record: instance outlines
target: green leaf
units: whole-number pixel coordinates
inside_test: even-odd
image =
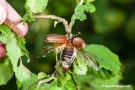
[[[0,41],[1,41],[6,44],[6,47],[7,53],[6,53],[9,58],[9,60],[10,60],[13,67],[13,71],[15,72],[15,75],[19,82],[21,82],[23,86],[23,89],[25,90],[32,84],[36,81],[37,81],[37,79],[36,75],[30,72],[22,63],[21,56],[26,55],[27,55],[27,52],[22,42],[20,45],[20,40],[18,41],[19,38],[16,38],[15,34],[12,32],[11,31],[7,26],[3,25],[1,25],[0,28],[0,30],[2,33],[0,37]]]
[[[42,72],[41,72],[37,74],[39,75],[37,76],[38,80],[42,79],[48,76],[44,73]]]
[[[56,77],[56,79],[49,81],[51,82],[45,83],[43,84],[38,87],[36,87],[29,90],[49,90],[47,89],[52,90],[76,90],[75,83],[74,85],[73,77],[70,77],[72,76],[68,73],[72,73],[70,71],[69,72],[63,73],[59,72],[61,73]],[[42,72],[41,74],[43,74]]]
[[[26,0],[25,8],[28,9],[28,8],[33,12],[31,13],[35,13],[35,14],[43,12],[47,5],[48,1],[49,0]]]
[[[55,86],[51,84],[45,83],[45,84],[41,86],[31,90],[64,90],[59,87]]]
[[[120,74],[120,70],[121,62],[120,64],[119,59],[117,55],[112,52],[106,47],[102,45],[101,45],[92,44],[87,46],[83,49],[86,51],[90,53],[94,59],[98,62],[99,66],[100,69],[98,73],[102,75],[102,77],[106,78],[105,76],[106,74],[108,78],[109,76],[107,75],[111,75],[114,76]],[[108,70],[108,72],[105,71]],[[104,70],[105,69],[107,70]]]
[[[78,20],[82,21],[86,19],[86,16],[84,12],[87,11],[85,12],[90,12],[91,13],[95,12],[96,9],[95,8],[92,4],[87,4],[83,5],[79,5],[75,8],[75,12],[72,17],[71,19],[74,23],[75,19],[80,19]]]
[[[111,85],[109,86],[114,85],[119,85],[119,80],[123,78],[122,77],[118,75],[119,76],[116,76],[110,79],[104,80],[99,78],[95,78],[92,82],[91,80],[91,83],[89,83],[94,89],[99,90],[107,90],[109,89],[104,86],[107,85]],[[115,88],[111,88],[111,90],[120,90],[116,87],[117,88],[113,87]]]
[[[0,42],[1,40],[4,44],[5,43],[12,40],[10,39],[12,38],[6,39],[10,36],[7,36],[11,34],[11,30],[5,25],[1,24],[3,25],[0,25],[0,33],[1,31],[0,36]]]
[[[94,5],[90,4],[87,4],[83,5],[84,12],[85,11],[92,13],[95,12],[96,9]]]
[[[67,73],[63,73],[63,76],[66,76],[63,78],[59,78],[61,81],[62,82],[62,80],[65,81],[63,85],[62,83],[61,86],[60,86],[62,89],[63,90],[76,90],[76,89],[75,85],[76,81],[73,74],[71,73],[73,72],[68,71]],[[66,80],[64,80],[65,77]],[[57,85],[59,86],[59,84]],[[57,80],[58,80],[58,79],[57,78]],[[59,83],[59,82],[58,81],[58,83]]]
[[[26,10],[26,14],[24,15],[23,20],[24,22],[29,21],[30,22],[36,20],[33,18],[33,14],[35,14],[43,12],[47,5],[48,1],[49,0],[26,0],[25,6]]]
[[[82,56],[78,56],[77,61],[74,61],[73,64],[73,68],[74,66],[73,72],[79,75],[86,75],[87,71],[87,67],[88,68],[86,63],[83,59],[82,61],[80,57]]]
[[[63,87],[67,82],[68,78],[67,80],[67,76],[66,78],[63,74],[59,75],[57,78],[57,82],[59,87]]]
[[[77,79],[81,86],[81,90],[86,90],[84,89],[89,88],[91,90],[110,90],[108,89],[115,90],[124,90],[122,89],[118,89],[120,88],[116,89],[115,87],[111,88],[103,87],[106,85],[119,85],[119,80],[123,79],[122,78],[122,76],[118,75],[112,78],[105,80],[104,79],[95,77],[91,74],[90,74],[86,76],[81,77],[83,76],[77,76]]]
[[[19,43],[19,45],[22,50],[22,52],[26,55],[28,59],[27,62],[30,62],[29,53],[26,48],[22,40],[16,36],[17,39]]]
[[[14,73],[12,69],[10,61],[9,62],[8,58],[2,58],[4,59],[0,59],[0,85],[4,85],[7,84],[7,83],[12,77]]]
[[[67,82],[64,86],[63,90],[77,90],[73,83],[69,82]]]
[[[25,90],[30,87],[30,85],[34,83],[34,82],[38,80],[37,79],[36,75],[32,73],[21,63],[20,64],[20,65],[15,72],[17,78],[21,83],[22,81],[23,86],[23,90]],[[23,72],[23,73],[22,74],[22,72]]]
[[[23,23],[27,22],[25,21],[32,22],[30,21],[35,21],[34,17],[33,19],[33,14],[31,10],[28,8],[26,11],[26,13],[23,17]]]
[[[22,89],[22,83],[20,81],[16,80],[17,88],[18,90]]]
[[[90,68],[89,71],[90,73],[94,73],[92,74],[100,78],[105,79],[109,79],[117,75],[115,74],[111,71],[104,68],[101,68],[98,72]]]
[[[60,21],[54,21],[54,29],[56,26],[59,22]]]
[[[73,21],[76,19],[80,19],[78,20],[82,21],[86,19],[86,15],[82,12],[77,12],[74,14],[73,15],[71,19]]]

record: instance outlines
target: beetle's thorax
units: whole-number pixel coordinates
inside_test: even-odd
[[[68,45],[69,43],[69,47],[71,45],[73,40],[73,39],[77,36],[73,34],[69,34],[67,42]]]

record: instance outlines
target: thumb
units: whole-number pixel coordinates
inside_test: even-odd
[[[5,21],[7,14],[6,10],[5,9],[2,4],[4,4],[0,2],[0,25]]]

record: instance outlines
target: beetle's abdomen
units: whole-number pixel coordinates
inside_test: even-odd
[[[64,48],[64,50],[62,52],[62,57],[61,55],[62,62],[62,66],[65,73],[71,65],[71,64],[73,60],[72,58],[74,50],[73,48],[66,48],[68,47]]]
[[[73,55],[73,51],[74,52],[73,48],[64,48],[64,50],[62,51],[62,55],[61,59],[62,57],[62,61],[69,62],[73,61],[71,59]]]

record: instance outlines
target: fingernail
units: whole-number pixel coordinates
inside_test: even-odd
[[[0,3],[0,24],[1,24],[5,21],[6,17],[6,13],[7,14],[5,9]]]

